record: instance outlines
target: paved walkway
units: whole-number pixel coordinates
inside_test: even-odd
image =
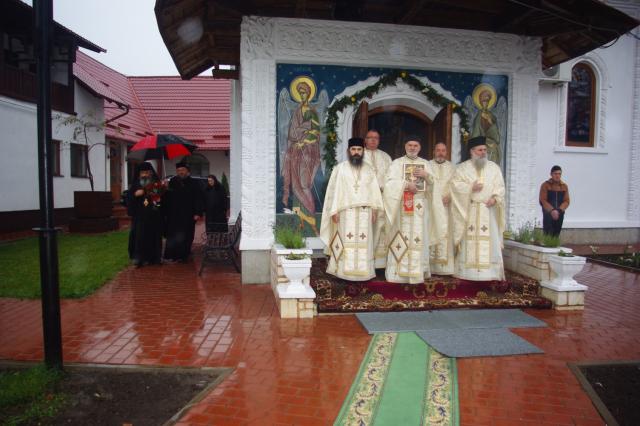
[[[242,286],[232,267],[208,268],[200,279],[195,264],[175,264],[126,270],[92,296],[84,300],[65,300],[62,304],[63,340],[65,361],[122,364],[235,367],[234,372],[208,396],[185,416],[181,424],[323,425],[333,423],[369,342],[369,337],[353,315],[324,316],[310,320],[280,320],[269,285]],[[577,279],[590,287],[584,312],[526,311],[548,323],[548,328],[516,329],[516,333],[544,350],[546,354],[458,360],[461,425],[604,425],[602,420],[566,365],[569,361],[588,361],[640,359],[640,275],[588,263]],[[0,299],[0,359],[38,360],[43,358],[40,302]]]

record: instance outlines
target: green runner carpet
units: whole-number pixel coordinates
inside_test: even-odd
[[[434,350],[415,334],[416,333],[383,333],[374,335],[350,391],[334,424],[339,425],[431,425],[459,426],[456,359],[445,357]]]

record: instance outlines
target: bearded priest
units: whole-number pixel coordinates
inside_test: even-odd
[[[433,171],[428,161],[418,156],[421,148],[421,142],[416,136],[405,142],[406,155],[393,161],[388,171],[384,188],[383,197],[387,219],[388,251],[385,275],[388,282],[414,284],[423,283],[425,278],[430,277],[429,256],[429,241],[438,241],[445,233],[442,220],[445,215],[442,203],[432,203],[433,199],[441,199],[440,189],[434,185]],[[434,207],[438,213],[434,215]]]
[[[365,281],[375,277],[374,258],[376,227],[381,225],[377,215],[384,210],[378,182],[373,169],[363,162],[364,150],[364,140],[360,138],[351,138],[348,143],[348,159],[334,167],[326,190],[322,215],[320,236],[326,247],[324,252],[329,256],[327,273],[346,280],[357,281]]]
[[[484,135],[469,140],[467,145],[470,151],[470,159],[458,165],[450,183],[452,211],[452,224],[454,243],[456,249],[455,270],[454,276],[467,280],[478,281],[504,280],[504,270],[502,254],[503,242],[503,234],[505,227],[505,187],[503,177],[499,166],[487,158],[487,144]]]

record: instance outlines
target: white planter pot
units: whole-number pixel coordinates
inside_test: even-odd
[[[307,258],[298,260],[292,260],[282,256],[281,263],[284,274],[290,282],[287,284],[278,284],[278,291],[280,298],[315,298],[315,293],[309,285],[305,285],[304,280],[310,276],[310,271],[312,263],[311,259]]]
[[[588,287],[578,283],[573,277],[582,270],[586,262],[586,258],[581,256],[573,256],[569,257],[553,255],[549,257],[549,266],[551,270],[551,280],[542,282],[541,285],[545,287],[558,291],[584,291]]]

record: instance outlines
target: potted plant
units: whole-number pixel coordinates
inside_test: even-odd
[[[277,291],[280,298],[315,298],[315,293],[309,284],[310,272],[312,263],[311,258],[312,251],[306,248],[306,243],[302,232],[299,228],[285,225],[279,225],[274,228],[275,243],[274,248],[274,270],[275,274],[272,274],[272,281],[277,287]],[[278,273],[280,268],[285,279]]]
[[[560,247],[560,241],[559,237],[546,234],[540,229],[536,227],[536,222],[526,222],[518,228],[515,232],[507,231],[505,236],[503,256],[505,268],[540,281],[547,281],[551,279],[549,261],[549,257],[555,255],[561,250],[565,252],[571,252],[571,249]]]
[[[577,282],[573,277],[582,270],[586,262],[586,258],[582,256],[578,256],[560,250],[558,254],[549,257],[549,265],[552,272],[551,278],[547,284],[557,290],[574,287],[579,284]]]

